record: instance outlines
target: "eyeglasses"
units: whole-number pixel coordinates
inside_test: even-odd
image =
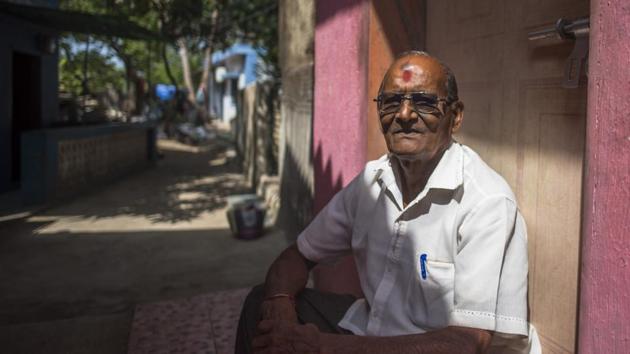
[[[374,100],[377,104],[380,116],[382,117],[386,115],[398,112],[404,100],[409,100],[411,104],[411,110],[419,114],[428,115],[433,115],[437,117],[440,117],[446,113],[440,108],[440,103],[444,102],[448,103],[448,100],[444,98],[440,98],[435,95],[429,94],[422,92],[394,93],[396,92],[384,92],[378,95]]]

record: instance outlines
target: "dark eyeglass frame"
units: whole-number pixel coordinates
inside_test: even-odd
[[[444,102],[448,105],[454,101],[450,101],[446,98],[441,98],[436,95],[420,91],[417,92],[408,92],[404,93],[400,92],[386,92],[380,93],[377,97],[373,99],[377,104],[379,116],[383,117],[386,115],[398,112],[404,100],[409,100],[412,106],[412,110],[419,114],[427,115],[428,114],[440,117],[447,113],[443,111],[438,106],[440,102]],[[396,103],[392,103],[392,107],[388,109],[384,109],[383,107],[385,96],[390,96]],[[426,103],[423,106],[422,103]]]

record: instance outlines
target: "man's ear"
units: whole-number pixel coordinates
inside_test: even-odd
[[[464,115],[464,106],[462,102],[460,101],[456,101],[458,102],[453,103],[453,111],[454,115],[453,122],[451,129],[451,134],[454,134],[458,132],[461,127],[463,121]]]

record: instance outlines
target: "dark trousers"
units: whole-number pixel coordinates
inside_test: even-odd
[[[327,333],[350,334],[350,332],[337,326],[337,324],[342,318],[348,309],[356,299],[353,295],[341,295],[319,291],[312,289],[305,289],[296,297],[296,309],[299,322],[303,324],[310,323],[316,325],[321,332]],[[256,332],[256,327],[260,318],[260,307],[265,297],[263,285],[258,285],[251,290],[244,303],[238,326],[235,348],[235,354],[247,354],[252,353],[251,342]]]

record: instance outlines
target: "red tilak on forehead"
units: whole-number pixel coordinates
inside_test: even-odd
[[[403,73],[402,77],[405,82],[406,82],[410,81],[412,74],[413,73],[409,70],[404,70]]]

